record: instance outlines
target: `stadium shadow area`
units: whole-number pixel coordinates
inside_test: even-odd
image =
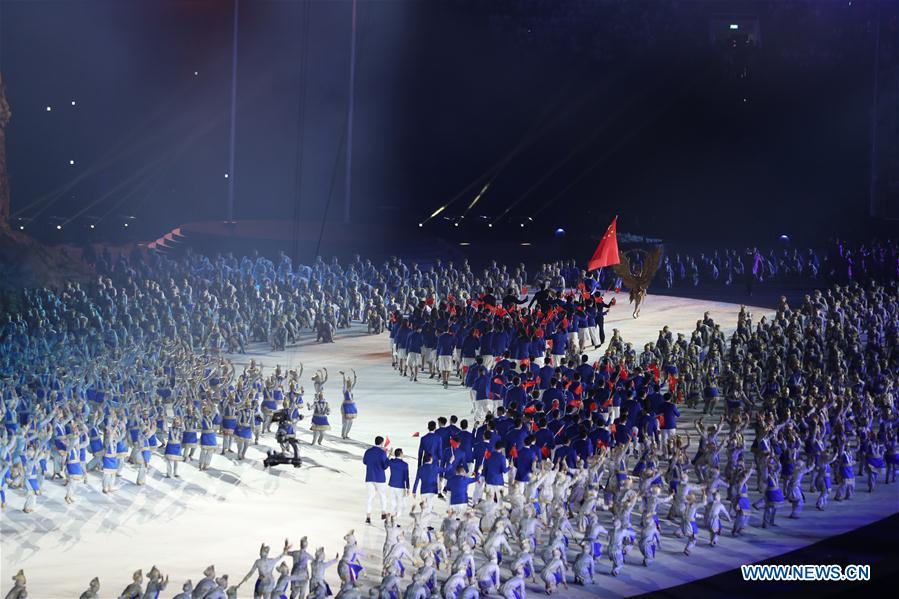
[[[835,536],[795,551],[755,563],[769,565],[777,564],[800,565],[870,565],[870,581],[833,581],[822,582],[790,581],[776,582],[744,581],[740,568],[689,583],[638,596],[645,597],[678,599],[682,598],[751,597],[758,599],[771,599],[785,597],[853,597],[886,596],[894,594],[899,574],[899,550],[896,543],[899,533],[899,513],[890,517],[841,535]],[[881,491],[894,492],[893,489],[881,487]]]

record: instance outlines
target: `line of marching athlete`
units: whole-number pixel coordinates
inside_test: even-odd
[[[416,382],[420,373],[427,373],[431,379],[438,378],[447,389],[451,375],[462,377],[480,356],[480,363],[489,372],[498,362],[542,364],[545,357],[549,363],[556,363],[560,357],[598,347],[605,342],[604,317],[616,300],[605,303],[599,293],[582,288],[578,294],[565,295],[544,285],[529,300],[519,298],[511,287],[499,300],[490,286],[476,300],[457,301],[451,297],[435,306],[433,301],[421,301],[408,316],[397,312],[392,315],[389,331],[393,367],[401,374]],[[597,284],[588,278],[592,288]]]

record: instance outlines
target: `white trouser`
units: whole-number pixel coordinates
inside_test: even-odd
[[[447,513],[448,513],[452,510],[455,516],[459,516],[463,514],[468,511],[469,507],[468,503],[460,503],[458,504],[448,504]]]
[[[394,515],[399,515],[405,510],[405,489],[402,488],[388,487],[390,502],[390,513]]]
[[[387,512],[387,507],[386,482],[366,482],[367,494],[367,508],[366,513],[369,514],[371,513],[372,504],[375,496],[377,494],[379,498],[382,513]]]
[[[672,428],[668,429],[661,429],[661,440],[663,447],[667,444],[669,437],[676,436],[676,428]]]
[[[473,399],[474,411],[474,419],[477,421],[483,421],[484,416],[485,416],[492,406],[492,402],[485,399],[481,400]]]
[[[429,514],[433,514],[433,509],[434,503],[437,497],[437,493],[424,493],[420,495],[421,499],[425,504],[423,508],[424,513]]]
[[[498,485],[486,484],[486,492],[490,498],[497,497],[502,498],[505,493],[505,489],[504,485]]]
[[[473,492],[472,497],[472,501],[473,505],[477,505],[480,501],[483,494],[486,486],[482,478],[475,483]]]

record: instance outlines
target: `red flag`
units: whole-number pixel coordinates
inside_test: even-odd
[[[414,432],[412,435],[412,437],[420,437],[420,432]]]
[[[620,263],[617,240],[617,216],[616,216],[601,239],[591,259],[588,264],[588,271],[595,270],[605,266],[615,265]]]
[[[390,438],[388,437],[386,437],[384,444],[384,448],[385,450],[389,447],[390,443]]]

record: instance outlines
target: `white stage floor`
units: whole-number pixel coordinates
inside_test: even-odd
[[[266,447],[275,446],[273,437],[263,438],[264,447],[251,448],[244,464],[216,454],[210,472],[200,474],[193,464],[181,466],[182,479],[165,480],[163,459],[154,455],[152,473],[145,488],[134,486],[136,471],[127,466],[120,491],[107,497],[100,492],[97,474],[80,490],[77,503],[70,507],[63,501],[64,487],[57,481],[47,481],[34,514],[21,513],[24,496],[17,491],[8,491],[8,504],[0,522],[0,583],[4,594],[18,568],[25,569],[30,597],[45,599],[78,597],[93,576],[101,578],[101,597],[116,597],[130,581],[131,572],[156,565],[171,581],[163,597],[176,595],[187,578],[197,581],[206,565],[215,564],[218,575],[229,573],[233,585],[247,573],[263,541],[278,550],[286,537],[296,544],[305,534],[312,548],[324,546],[329,557],[339,552],[345,532],[354,528],[365,556],[364,584],[378,580],[384,534],[381,524],[365,526],[362,454],[376,434],[389,435],[392,445],[414,455],[419,441],[411,436],[439,415],[469,416],[470,404],[467,391],[456,385],[445,391],[432,379],[410,384],[391,369],[386,335],[370,337],[358,326],[340,335],[336,343],[324,346],[308,342],[276,354],[260,346],[234,360],[244,364],[254,357],[270,368],[305,364],[304,386],[311,388],[308,377],[316,368],[327,367],[332,376],[325,389],[332,406],[332,433],[321,448],[309,446],[308,418],[301,425],[303,468],[280,467],[267,473],[260,464]],[[704,527],[692,557],[682,555],[683,542],[670,537],[671,525],[663,520],[663,541],[657,561],[647,569],[633,553],[619,578],[610,577],[607,558],[599,562],[598,585],[571,588],[564,597],[625,596],[655,590],[701,578],[782,553],[858,527],[899,511],[899,485],[880,486],[872,496],[862,490],[849,505],[832,502],[825,513],[816,511],[812,501],[800,520],[789,520],[779,513],[775,529],[759,529],[760,514],[754,513],[747,535],[737,540],[726,535],[715,549],[710,548]],[[689,333],[706,310],[729,332],[735,325],[738,305],[650,295],[639,320],[632,319],[623,293],[607,321],[607,335],[616,326],[637,347],[656,338],[660,328],[667,323],[673,331]],[[340,369],[355,368],[359,381],[355,394],[360,413],[349,442],[339,440]],[[335,591],[339,586],[335,567],[327,577]],[[252,580],[241,588],[240,598],[252,595]],[[754,308],[754,322],[770,311]],[[528,591],[542,593],[542,588],[531,584]]]

